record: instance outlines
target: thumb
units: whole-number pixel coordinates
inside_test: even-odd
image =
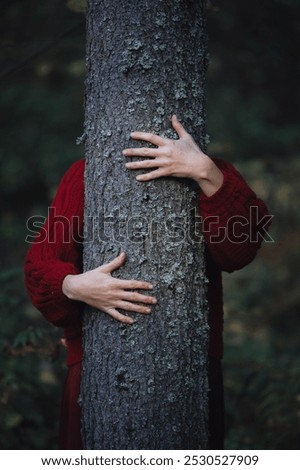
[[[178,117],[174,114],[172,117],[172,125],[177,134],[178,134],[179,138],[183,137],[186,133],[186,132],[183,126],[179,121],[177,118]]]
[[[108,273],[106,274],[110,274],[114,271],[122,266],[125,262],[126,258],[126,255],[123,251],[122,253],[110,262],[101,266],[100,268],[101,272]]]

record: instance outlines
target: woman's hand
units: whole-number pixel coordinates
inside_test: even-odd
[[[136,292],[132,292],[132,290],[150,290],[154,287],[147,282],[132,280],[123,280],[112,277],[112,272],[119,268],[124,264],[126,257],[124,252],[111,262],[93,270],[77,275],[67,275],[64,280],[62,286],[63,293],[70,299],[80,301],[85,303],[108,314],[115,319],[123,323],[133,324],[134,320],[130,317],[122,314],[117,310],[118,308],[124,310],[138,313],[147,314],[152,311],[147,304],[156,304],[156,298]]]
[[[196,181],[207,196],[214,194],[221,186],[223,182],[223,175],[211,158],[202,152],[193,139],[185,130],[174,114],[172,120],[172,124],[179,137],[179,140],[170,139],[158,136],[154,134],[142,132],[132,132],[131,137],[136,140],[141,140],[155,145],[157,148],[128,148],[123,151],[124,156],[129,157],[146,157],[147,159],[140,161],[126,163],[126,168],[131,170],[144,169],[153,169],[150,171],[135,178],[139,181],[144,182],[162,177],[171,176],[177,177],[190,178]]]

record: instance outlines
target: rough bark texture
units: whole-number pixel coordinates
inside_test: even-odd
[[[207,441],[207,320],[206,285],[203,242],[192,211],[197,207],[197,191],[191,182],[167,178],[147,183],[138,183],[135,179],[136,174],[125,170],[122,149],[134,144],[130,139],[131,130],[149,131],[175,137],[170,127],[170,117],[175,112],[198,142],[204,147],[204,83],[207,59],[205,24],[205,0],[89,0],[87,15],[87,60],[85,133],[86,137],[86,192],[84,269],[89,270],[113,259],[122,250],[129,255],[125,267],[117,272],[118,276],[152,281],[159,302],[150,316],[136,315],[137,322],[132,326],[124,326],[102,313],[87,309],[84,321],[84,357],[81,402],[83,410],[83,440],[85,449],[190,449],[205,448]]]

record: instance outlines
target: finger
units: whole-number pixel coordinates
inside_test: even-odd
[[[134,319],[133,319],[130,317],[122,314],[115,309],[113,308],[109,308],[111,309],[106,310],[105,314],[106,313],[116,320],[123,323],[127,324],[131,324],[135,323]]]
[[[144,147],[140,148],[128,148],[123,150],[123,155],[127,157],[135,157],[133,156],[142,157],[155,157],[159,155],[160,153],[159,149],[155,148],[151,148]]]
[[[173,115],[172,118],[172,125],[174,129],[180,138],[184,137],[187,133],[182,124],[178,120],[176,115]]]
[[[155,304],[157,303],[157,299],[155,297],[151,296],[144,295],[136,292],[124,291],[123,290],[122,297],[123,299],[127,301],[134,302],[138,302],[148,304]]]
[[[100,267],[101,272],[107,273],[111,273],[122,266],[125,262],[126,258],[126,255],[123,251],[120,255],[110,262]]]
[[[159,167],[160,165],[160,163],[158,159],[154,159],[156,160],[148,160],[133,162],[129,162],[125,164],[125,167],[128,169],[141,169]]]
[[[166,138],[164,138],[154,134],[145,132],[132,132],[131,134],[131,138],[135,140],[140,140],[151,143],[157,146],[161,146],[165,144]]]
[[[158,169],[153,171],[140,175],[137,176],[136,179],[141,182],[144,182],[159,178],[163,176],[165,176],[161,169]]]
[[[118,301],[116,305],[117,307],[122,309],[123,310],[138,313],[144,314],[148,314],[152,312],[151,311],[150,307],[133,303],[125,301]]]
[[[131,280],[127,280],[117,279],[115,278],[117,288],[130,290],[132,289],[147,290],[151,290],[153,289],[153,285],[151,283],[143,281]]]

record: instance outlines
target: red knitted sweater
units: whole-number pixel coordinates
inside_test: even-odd
[[[81,323],[83,308],[82,303],[68,299],[62,292],[62,281],[67,274],[77,274],[82,272],[82,245],[81,241],[83,234],[84,183],[84,159],[73,164],[64,176],[49,210],[46,222],[26,255],[25,264],[25,282],[33,304],[50,323],[63,328],[67,346],[67,365],[73,365],[82,359],[82,328]],[[202,229],[206,244],[206,258],[208,285],[207,295],[209,306],[209,318],[210,332],[209,355],[221,359],[223,351],[222,337],[223,325],[223,308],[221,270],[231,272],[242,268],[253,260],[261,244],[270,220],[266,207],[262,200],[258,199],[239,173],[231,164],[220,160],[214,160],[225,176],[223,185],[213,196],[207,197],[202,193],[199,198],[199,211],[202,218]]]

